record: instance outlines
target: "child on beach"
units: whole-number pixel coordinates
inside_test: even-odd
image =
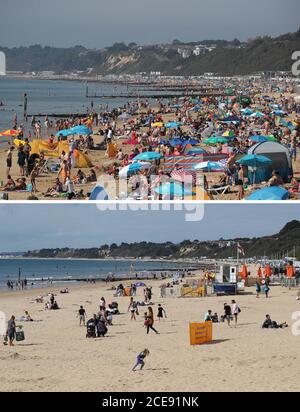
[[[81,325],[85,326],[86,312],[84,308],[82,307],[84,306],[80,306],[80,308],[78,312],[79,320],[79,326],[81,326]]]
[[[259,281],[256,281],[256,298],[259,298],[259,296],[261,292],[261,287]]]
[[[163,317],[167,318],[166,312],[164,308],[160,305],[162,304],[158,304],[158,310],[157,317],[160,322],[161,317],[163,320]]]
[[[144,359],[148,356],[150,355],[150,351],[148,349],[144,349],[137,357],[137,361],[132,370],[133,371],[135,371],[138,365],[140,365],[140,370],[142,370],[145,365]]]
[[[269,296],[270,289],[267,282],[266,282],[263,288],[266,298],[270,297]]]

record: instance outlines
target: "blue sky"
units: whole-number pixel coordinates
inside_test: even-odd
[[[46,204],[40,205],[36,204],[1,204],[0,209],[0,225],[1,229],[0,246],[0,251],[4,252],[23,251],[30,249],[38,249],[44,247],[84,247],[99,246],[106,243],[134,242],[143,240],[156,242],[167,241],[179,242],[186,239],[213,240],[221,238],[244,237],[252,237],[276,233],[289,221],[295,219],[300,220],[300,210],[298,204],[252,204],[225,204],[205,205],[204,218],[198,222],[189,222],[185,221],[186,211],[99,211],[94,204],[86,205],[77,204],[69,205]]]
[[[243,40],[260,35],[276,35],[291,31],[295,31],[299,28],[300,0],[153,0],[84,0],[0,0],[0,46],[14,46],[35,44],[39,43],[54,46],[69,46],[79,44],[93,48],[100,48],[120,41],[144,44],[167,42],[177,39],[184,41],[198,41],[202,39],[232,39],[236,37]]]

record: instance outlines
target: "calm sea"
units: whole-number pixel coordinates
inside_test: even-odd
[[[41,285],[41,280],[50,278],[57,279],[69,278],[78,279],[85,279],[89,277],[94,278],[105,279],[109,273],[120,277],[126,277],[130,274],[134,275],[137,273],[141,276],[146,277],[154,271],[162,271],[175,270],[188,267],[182,263],[174,263],[159,261],[149,262],[145,261],[113,260],[91,260],[69,259],[34,259],[12,258],[0,258],[0,288],[5,287],[7,280],[17,280],[20,268],[21,278],[26,278],[33,282],[37,286]]]
[[[88,108],[90,109],[92,100],[94,105],[94,109],[98,111],[100,105],[107,105],[111,108],[116,107],[120,107],[127,103],[128,99],[121,98],[105,99],[98,99],[86,98],[86,83],[78,81],[60,81],[11,78],[0,76],[0,102],[4,102],[4,106],[0,108],[0,131],[7,129],[12,127],[14,113],[17,113],[18,123],[23,123],[23,95],[27,92],[28,100],[28,114],[37,114],[42,113],[51,114],[86,113]],[[89,83],[89,95],[107,95],[128,94],[127,85],[119,85],[96,83]]]

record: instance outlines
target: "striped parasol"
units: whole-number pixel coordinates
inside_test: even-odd
[[[174,170],[171,174],[171,177],[175,180],[180,182],[184,182],[184,181],[188,182],[190,179],[191,183],[196,181],[197,175],[194,171],[186,169],[176,169],[178,170]]]

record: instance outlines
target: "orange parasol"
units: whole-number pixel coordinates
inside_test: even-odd
[[[243,279],[246,279],[248,275],[248,272],[246,264],[244,264],[242,269],[242,273],[241,275]]]
[[[287,276],[288,278],[292,278],[295,274],[294,267],[293,265],[287,265],[286,270]]]
[[[265,267],[265,275],[266,277],[270,277],[272,273],[271,270],[271,268],[269,264],[268,263]]]

